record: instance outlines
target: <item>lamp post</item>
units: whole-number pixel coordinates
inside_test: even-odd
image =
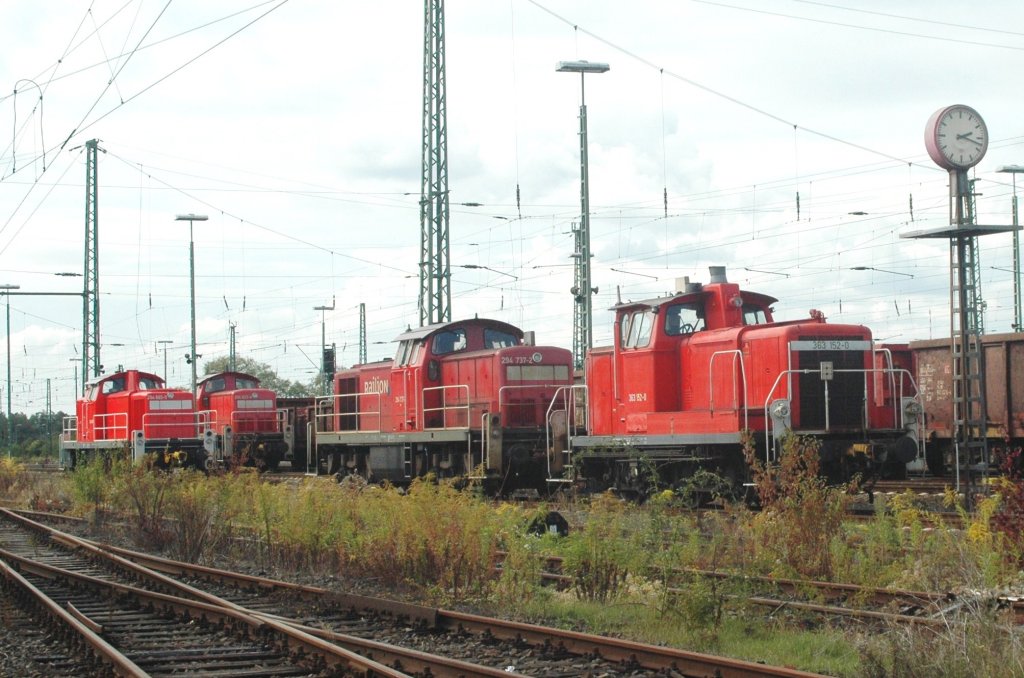
[[[855,271],[873,271],[891,274],[904,276],[912,278],[914,277],[914,275],[900,272],[883,269],[878,268],[869,266],[855,266],[848,269]]]
[[[4,284],[0,286],[0,291],[5,291],[6,301],[6,354],[7,364],[6,368],[7,378],[6,397],[7,403],[7,435],[8,457],[11,458],[13,450],[13,438],[12,411],[11,360],[11,352],[10,345],[11,341],[10,318],[10,291],[20,289],[19,285]]]
[[[205,221],[209,219],[207,215],[190,214],[175,216],[175,221],[188,221],[190,226],[189,232],[190,238],[189,246],[190,296],[191,328],[191,353],[190,357],[191,369],[191,387],[193,398],[195,398],[197,381],[196,368],[197,361],[196,348],[195,290],[194,256],[193,221]]]
[[[1022,331],[1024,323],[1022,315],[1021,271],[1020,260],[1018,220],[1018,203],[1015,180],[1017,174],[1024,173],[1024,165],[1007,165],[996,169],[1000,173],[1010,173],[1012,177],[1013,188],[1012,207],[1013,230],[1012,235],[1014,286],[1014,318],[1013,329],[1018,332]]]
[[[157,340],[157,344],[163,344],[164,362],[164,366],[163,375],[165,383],[166,384],[168,380],[167,346],[174,342],[171,340]]]
[[[80,360],[79,358],[71,358],[68,360],[74,364],[74,370],[73,375],[74,381],[75,397],[76,401],[82,394],[79,392],[78,383],[78,372],[77,367]],[[84,380],[84,374],[83,377]]]
[[[591,283],[588,148],[586,107],[585,102],[585,74],[590,73],[596,74],[607,72],[610,68],[607,63],[580,61],[559,61],[555,71],[562,72],[579,73],[581,82],[580,129],[580,176],[581,220],[576,242],[576,281],[572,291],[576,301],[576,311],[574,315],[574,329],[573,348],[575,367],[582,368],[585,351],[592,347],[592,295],[595,291]]]
[[[335,310],[335,301],[332,296],[332,304],[329,306],[323,305],[314,307],[314,310],[321,311],[322,319],[321,323],[322,331],[321,354],[320,378],[321,384],[321,395],[328,395],[327,391],[326,376],[326,359],[325,350],[326,352],[325,317],[326,311]]]

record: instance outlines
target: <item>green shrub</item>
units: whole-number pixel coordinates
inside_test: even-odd
[[[565,573],[573,579],[572,589],[580,599],[601,602],[607,601],[617,596],[630,573],[642,573],[649,560],[649,553],[645,548],[647,534],[631,522],[627,504],[608,493],[592,498],[590,509],[585,525],[568,536],[565,541],[564,563]]]
[[[752,521],[762,559],[773,573],[820,579],[832,578],[833,570],[830,542],[841,530],[849,499],[845,488],[831,487],[819,474],[819,443],[816,439],[790,434],[784,440],[778,466],[766,467],[759,461],[754,461],[754,479],[763,509]]]
[[[92,512],[94,517],[107,508],[113,493],[112,474],[115,474],[131,462],[120,458],[113,459],[107,455],[97,454],[84,459],[80,459],[71,475],[72,496],[84,513]]]

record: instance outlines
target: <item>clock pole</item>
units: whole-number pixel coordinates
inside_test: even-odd
[[[963,492],[966,508],[973,509],[976,495],[983,491],[990,468],[990,461],[987,443],[987,419],[984,357],[977,236],[1018,230],[1016,226],[989,226],[976,224],[973,209],[973,192],[967,171],[981,161],[988,146],[988,131],[980,115],[968,106],[954,105],[936,111],[928,121],[925,131],[925,146],[932,160],[949,172],[950,211],[948,227],[900,234],[902,238],[947,238],[950,245],[950,344],[953,371],[951,386],[955,427],[952,449],[928,450],[929,467],[934,472],[944,469],[946,453],[951,452],[958,492]]]

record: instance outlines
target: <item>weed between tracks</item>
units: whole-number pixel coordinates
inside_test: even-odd
[[[817,480],[814,445],[794,438],[778,468],[756,470],[764,510],[755,514],[740,506],[699,514],[679,511],[680,499],[670,491],[655,495],[642,507],[605,495],[558,507],[574,524],[569,537],[530,534],[529,524],[548,509],[495,505],[444,484],[418,482],[406,491],[322,478],[273,484],[248,471],[207,477],[190,472],[154,473],[143,467],[96,463],[44,487],[33,486],[17,467],[0,465],[0,491],[27,504],[73,503],[76,513],[102,517],[110,512],[132,515],[140,544],[192,561],[281,572],[316,582],[336,577],[374,592],[380,587],[409,586],[441,604],[467,604],[538,621],[842,676],[1023,676],[1021,633],[998,611],[979,604],[948,610],[944,630],[859,628],[803,613],[750,607],[744,598],[757,592],[741,579],[719,580],[680,575],[685,568],[822,579],[906,589],[964,592],[1021,590],[1021,537],[1004,511],[1024,505],[1024,483],[1014,477],[958,530],[937,529],[912,495],[893,497],[870,523],[849,523],[842,518],[851,495]],[[564,590],[542,585],[543,556],[560,556],[570,583]],[[504,553],[500,571],[493,568],[498,550]]]

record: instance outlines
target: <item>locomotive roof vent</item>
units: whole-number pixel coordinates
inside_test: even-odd
[[[536,344],[535,332],[531,330],[532,331],[524,331],[523,338],[523,345],[528,346],[535,346]]]
[[[725,266],[709,266],[710,278],[710,283],[727,283],[726,268]]]
[[[702,284],[698,282],[690,282],[688,275],[681,278],[677,278],[675,282],[676,294],[688,294],[698,292],[703,288]]]

